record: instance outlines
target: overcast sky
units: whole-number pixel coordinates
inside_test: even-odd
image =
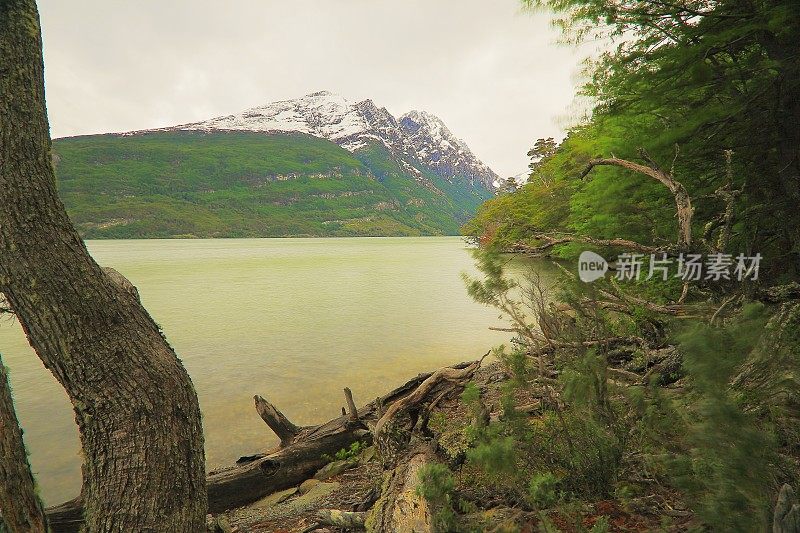
[[[547,15],[521,12],[519,0],[239,0],[228,1],[150,0],[40,0],[44,45],[47,103],[53,137],[154,128],[201,120],[321,90],[329,90],[354,101],[370,98],[397,116],[411,109],[425,110],[439,116],[482,159],[503,177],[522,172],[527,166],[526,151],[538,137],[559,136],[568,125],[582,54],[555,42],[558,35],[550,27]]]

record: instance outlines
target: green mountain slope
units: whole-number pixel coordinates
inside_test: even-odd
[[[373,236],[458,234],[459,227],[491,193],[481,188],[468,188],[456,180],[451,183],[420,167],[418,176],[407,170],[377,141],[354,155],[330,141],[302,134],[271,134],[240,132],[216,132],[163,131],[131,135],[95,135],[54,140],[53,149],[60,194],[74,223],[85,238],[248,237],[305,236]]]

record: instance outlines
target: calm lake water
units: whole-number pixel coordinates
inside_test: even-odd
[[[91,241],[87,245],[99,264],[116,268],[138,287],[144,305],[160,325],[187,368],[198,391],[204,419],[208,468],[232,463],[240,456],[263,450],[278,442],[254,410],[252,396],[259,393],[275,403],[290,419],[299,424],[319,423],[339,414],[343,401],[342,387],[350,387],[359,405],[384,393],[420,372],[479,357],[493,346],[509,341],[507,333],[492,332],[487,327],[501,324],[495,311],[469,300],[459,273],[476,273],[467,246],[458,236],[421,238],[264,239]],[[33,353],[16,322],[0,321],[0,351],[10,371],[14,397],[33,468],[46,504],[57,504],[78,494],[80,486],[80,447],[71,407],[62,389]]]

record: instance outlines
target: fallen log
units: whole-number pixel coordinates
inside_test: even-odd
[[[277,449],[240,458],[236,465],[209,473],[207,479],[209,513],[217,513],[249,504],[269,494],[297,485],[310,477],[326,463],[322,455],[331,455],[357,441],[367,441],[371,436],[366,424],[373,424],[386,408],[415,390],[434,373],[423,373],[360,409],[317,426],[299,427],[293,424],[274,406],[259,396],[255,401],[257,410],[264,420],[279,436],[281,443]],[[77,533],[83,523],[82,499],[78,498],[45,510],[52,533]],[[466,362],[446,368],[454,370],[465,369],[475,362]]]
[[[439,369],[424,379],[408,394],[395,401],[382,413],[372,429],[374,444],[385,470],[380,496],[366,516],[365,526],[368,532],[393,533],[404,533],[408,532],[425,533],[434,531],[434,511],[428,501],[419,493],[420,471],[425,465],[437,460],[430,444],[425,442],[424,429],[431,410],[441,399],[466,383],[480,367],[488,353],[479,360],[458,366]],[[423,411],[427,405],[427,414]]]
[[[483,360],[490,353],[486,353],[481,359],[460,367],[448,367],[442,368],[431,374],[426,378],[411,392],[391,404],[377,421],[372,429],[373,440],[382,464],[386,468],[393,467],[398,464],[398,460],[406,451],[424,403],[437,402],[448,390],[465,384],[480,366]]]
[[[434,455],[429,449],[418,448],[408,453],[395,467],[384,474],[381,496],[366,516],[365,526],[368,532],[393,533],[430,533],[434,530],[433,511],[427,500],[419,494],[420,471],[423,466],[434,460]]]
[[[325,424],[300,429],[289,445],[279,447],[270,453],[254,455],[240,459],[237,465],[209,473],[207,477],[208,503],[208,512],[214,514],[246,505],[272,493],[296,486],[312,476],[328,462],[323,456],[331,455],[357,441],[369,441],[370,433],[360,422],[353,423],[348,416],[333,419]],[[70,533],[78,531],[83,521],[81,500],[77,499],[47,510],[48,521],[53,533]]]
[[[357,441],[368,441],[371,433],[360,424],[352,424],[348,417],[340,417],[325,424],[301,430],[290,445],[273,452],[230,468],[212,472],[207,477],[209,503],[209,513],[217,513],[251,503],[266,495],[298,485],[327,464],[326,455],[330,456]]]

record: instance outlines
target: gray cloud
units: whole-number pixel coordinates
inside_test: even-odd
[[[504,177],[526,169],[526,152],[537,137],[562,135],[564,113],[573,101],[580,54],[555,42],[557,37],[545,14],[522,13],[518,0],[404,0],[233,0],[229,2],[190,1],[40,0],[44,41],[47,100],[53,137],[169,126],[236,112],[257,105],[325,89],[355,100],[370,98],[396,115],[412,109],[424,109],[441,117],[456,135],[463,138],[477,155]]]

